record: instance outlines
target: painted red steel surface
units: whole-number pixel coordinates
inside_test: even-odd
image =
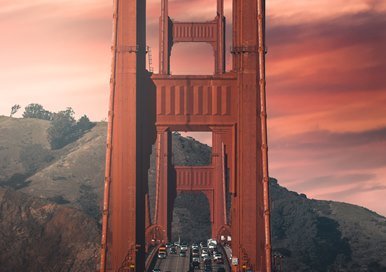
[[[170,240],[173,203],[178,191],[201,191],[206,195],[210,204],[212,229],[212,237],[218,237],[223,234],[232,234],[232,255],[240,262],[231,268],[233,272],[246,270],[271,272],[271,255],[269,209],[265,90],[264,0],[245,1],[233,0],[233,67],[231,72],[225,72],[225,19],[223,15],[223,0],[217,0],[217,15],[214,20],[207,22],[174,22],[168,15],[168,0],[161,0],[160,35],[160,65],[159,74],[150,75],[145,69],[145,0],[116,0],[117,14],[113,69],[112,100],[110,107],[109,133],[107,154],[106,187],[107,194],[105,198],[103,236],[102,243],[107,240],[102,249],[107,257],[103,267],[113,271],[143,271],[145,251],[150,243],[162,243]],[[209,42],[213,47],[215,59],[214,75],[202,76],[170,76],[170,52],[174,42]],[[204,167],[183,167],[171,165],[171,132],[175,130],[212,132],[212,164]],[[146,180],[151,146],[156,141],[156,198],[153,221],[150,217]],[[231,201],[230,222],[227,218],[226,199],[229,193]]]
[[[209,130],[208,125],[226,124],[231,125],[237,121],[238,94],[237,89],[237,81],[234,74],[225,74],[220,76],[173,76],[153,75],[152,78],[156,86],[157,92],[157,125],[166,126],[174,130]]]
[[[214,167],[210,166],[175,166],[176,174],[176,188],[178,192],[185,191],[198,191],[213,190],[213,181],[212,183],[213,178],[212,176]]]

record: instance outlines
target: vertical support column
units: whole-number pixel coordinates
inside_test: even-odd
[[[103,225],[103,234],[107,240],[107,253],[101,262],[101,271],[112,270],[143,271],[145,260],[145,241],[144,237],[145,219],[144,205],[145,201],[143,181],[145,174],[143,170],[143,152],[144,146],[143,137],[145,129],[142,125],[145,98],[142,94],[145,84],[145,47],[146,43],[145,14],[146,9],[145,1],[131,0],[122,1],[115,0],[114,4],[115,8],[114,18],[117,20],[114,29],[114,43],[112,47],[114,58],[112,66],[111,91],[111,100],[109,114],[108,146],[106,158],[108,164],[106,168],[106,178],[110,183],[105,195],[105,203],[110,204],[104,207],[104,213],[108,219],[108,223]]]
[[[171,46],[170,41],[170,37],[171,33],[169,33],[170,29],[170,19],[168,15],[168,0],[161,0],[161,13],[159,25],[159,74],[166,75],[166,74],[170,74],[170,50]]]
[[[217,0],[217,18],[216,16],[217,22],[217,37],[215,53],[215,74],[221,74],[225,73],[226,62],[225,59],[225,31],[226,23],[224,15],[224,0]]]
[[[232,203],[232,251],[233,257],[238,259],[239,265],[232,267],[232,271],[243,272],[242,265],[253,271],[270,272],[270,252],[266,248],[270,238],[265,214],[266,206],[263,199],[267,198],[264,183],[263,166],[263,159],[262,152],[265,152],[266,145],[262,138],[261,103],[264,98],[259,91],[259,73],[261,68],[258,47],[258,42],[261,20],[258,20],[258,3],[263,0],[248,1],[235,0],[234,14],[235,24],[234,40],[235,46],[235,62],[238,75],[239,105],[243,105],[239,109],[238,116],[237,139],[237,178],[236,191]]]
[[[239,0],[232,0],[232,46],[233,50],[238,47],[240,43],[239,40],[239,30],[238,32],[239,26],[239,19],[241,15],[240,14],[239,9],[240,11],[239,4]],[[238,71],[239,69],[239,59],[233,51],[232,58],[232,71]]]
[[[166,242],[170,239],[171,235],[172,207],[173,199],[173,193],[176,188],[173,188],[173,184],[171,181],[171,145],[171,134],[170,130],[166,127],[157,127],[157,135],[156,180],[156,196],[155,219],[155,224],[160,225],[163,229],[163,235],[162,239]]]
[[[224,190],[224,173],[222,153],[223,153],[223,143],[222,138],[225,132],[221,127],[212,127],[212,159],[213,173],[212,175],[214,191],[214,198],[213,202],[214,206],[213,210],[214,212],[213,216],[212,229],[212,238],[217,238],[219,232],[221,227],[226,225],[226,198]]]
[[[269,178],[268,164],[267,121],[266,98],[266,88],[265,65],[265,56],[266,52],[265,47],[265,0],[258,0],[258,41],[259,63],[259,76],[260,102],[259,106],[261,127],[261,148],[262,170],[263,196],[265,238],[266,263],[267,271],[271,271],[272,263],[272,259],[271,234],[270,213]]]

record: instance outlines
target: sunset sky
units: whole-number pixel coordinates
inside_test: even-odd
[[[304,193],[311,198],[341,201],[362,205],[386,216],[386,1],[378,0],[267,0],[267,94],[269,119],[270,175],[289,189]],[[71,106],[78,115],[85,114],[95,121],[106,119],[109,89],[112,1],[100,0],[0,0],[0,31],[1,35],[0,66],[0,115],[9,115],[11,105],[19,104],[23,107],[32,102],[41,104],[50,111],[57,111]],[[213,73],[213,57],[209,45],[179,45],[173,48],[171,68],[173,74]],[[216,0],[170,0],[170,16],[179,20],[210,20],[215,16]],[[148,43],[152,48],[154,68],[158,71],[158,19],[160,11],[160,0],[149,0],[148,5]],[[225,0],[228,24],[231,23],[231,0]],[[227,67],[231,67],[229,53]],[[227,48],[231,47],[228,34]]]

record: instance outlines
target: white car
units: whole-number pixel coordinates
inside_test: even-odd
[[[193,243],[191,247],[194,251],[194,249],[199,249],[199,245],[195,243],[194,244]]]
[[[180,246],[179,245],[181,251],[187,251],[188,249],[188,245],[185,243],[181,243]]]
[[[214,254],[213,258],[214,260],[221,259],[222,259],[222,254],[221,253],[218,253]]]
[[[166,253],[164,252],[159,252],[158,254],[158,258],[161,259],[166,259]]]

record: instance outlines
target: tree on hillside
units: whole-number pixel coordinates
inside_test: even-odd
[[[23,114],[23,118],[32,118],[46,120],[52,120],[53,116],[53,113],[46,110],[44,108],[42,105],[34,103],[31,103],[25,107],[25,110]]]
[[[77,127],[80,131],[84,132],[87,131],[95,126],[95,123],[91,122],[88,117],[87,115],[83,115],[77,122]]]
[[[76,123],[74,116],[74,112],[72,108],[67,108],[65,111],[61,111],[53,115],[53,119],[51,125],[47,130],[48,134],[48,139],[51,145],[52,149],[59,149],[72,142],[78,137],[74,130]]]
[[[68,144],[73,142],[78,139],[87,131],[92,128],[96,124],[90,122],[89,118],[85,115],[80,118],[78,122],[76,122],[73,109],[69,107],[65,110],[53,114],[51,125],[48,129],[48,139],[50,143],[52,149],[60,149]]]
[[[10,116],[11,118],[16,112],[17,114],[17,111],[21,108],[20,105],[16,104],[12,106]]]

